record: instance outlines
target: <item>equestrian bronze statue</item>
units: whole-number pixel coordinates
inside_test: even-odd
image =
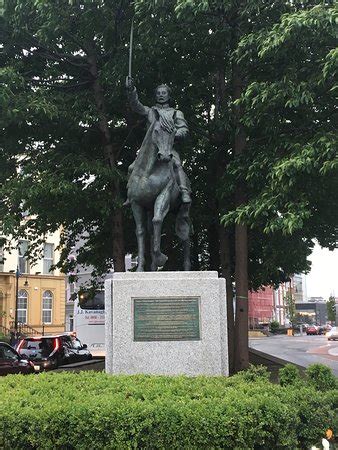
[[[170,210],[176,215],[175,233],[183,241],[184,259],[184,270],[190,270],[190,228],[189,211],[191,203],[190,183],[183,169],[179,155],[174,148],[174,144],[188,135],[188,128],[187,123],[182,112],[170,106],[170,88],[165,85],[158,86],[156,90],[156,104],[151,107],[144,106],[139,100],[132,78],[128,76],[126,80],[127,93],[131,109],[137,113],[147,118],[147,131],[134,163],[129,168],[129,175],[126,204],[130,204],[136,224],[136,232],[138,247],[138,264],[137,271],[145,271],[145,243],[146,231],[150,235],[151,272],[165,265],[168,257],[161,252],[161,237],[163,221]]]

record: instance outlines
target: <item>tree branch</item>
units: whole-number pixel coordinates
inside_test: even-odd
[[[86,80],[81,82],[75,83],[70,83],[60,84],[56,83],[56,79],[53,84],[53,81],[54,80],[36,80],[32,79],[29,81],[33,84],[41,85],[45,87],[50,87],[63,90],[64,89],[74,89],[78,88],[83,87],[92,83],[94,81],[92,80]]]

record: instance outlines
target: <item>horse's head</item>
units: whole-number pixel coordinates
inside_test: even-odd
[[[153,141],[155,145],[157,152],[157,160],[163,162],[167,162],[167,163],[171,161],[173,157],[173,153],[172,153],[174,141],[175,133],[175,128],[173,127],[171,131],[162,128],[159,121],[156,122],[153,132]]]

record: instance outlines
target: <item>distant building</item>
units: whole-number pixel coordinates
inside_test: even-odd
[[[256,292],[248,292],[249,326],[250,328],[254,328],[258,325],[264,323],[268,323],[272,321],[274,317],[274,291],[272,287],[267,287],[264,289],[262,289]]]
[[[313,302],[309,302],[305,303],[297,303],[296,308],[297,318],[298,322],[313,324],[320,325],[325,325],[327,322],[327,310],[326,303],[320,302],[317,303]]]
[[[68,274],[66,283],[65,306],[65,331],[73,331],[74,327],[74,302],[81,287],[82,288],[88,288],[91,286],[92,278],[92,273],[94,269],[92,266],[85,266],[76,263],[76,257],[78,250],[87,243],[85,238],[81,237],[77,242],[68,258],[69,260],[74,262],[74,271]],[[134,267],[137,263],[130,254],[127,254],[125,258],[125,266],[127,271]],[[114,269],[111,269],[111,273],[106,275],[106,277],[102,277],[100,281],[103,283],[105,278],[112,274]]]
[[[33,264],[25,254],[29,244],[28,240],[23,239],[18,242],[17,249],[8,252],[1,248],[0,255],[0,331],[6,332],[14,326],[16,306],[17,304],[17,319],[21,326],[26,328],[27,333],[34,330],[48,334],[64,332],[65,308],[65,276],[60,273],[58,269],[50,270],[59,258],[59,252],[56,248],[59,243],[59,232],[47,235],[41,249],[41,258]],[[18,294],[16,297],[16,286],[18,280]],[[18,269],[18,276],[16,275]]]
[[[309,299],[308,297],[308,302],[315,303],[324,303],[325,301],[326,300],[322,297],[310,297]]]
[[[274,316],[273,320],[277,321],[282,326],[287,325],[288,323],[286,316],[287,316],[287,312],[285,300],[286,295],[289,290],[289,286],[285,283],[282,283],[274,292]]]
[[[302,302],[306,302],[307,297],[306,286],[306,278],[304,274],[294,274],[291,278],[291,284],[296,304],[297,303]]]
[[[271,287],[266,287],[263,289],[256,292],[249,292],[248,297],[249,319],[249,327],[253,328],[258,325],[264,323],[268,323],[274,320],[278,321],[281,326],[289,326],[288,313],[285,299],[288,294],[292,295],[296,303],[301,303],[306,302],[306,284],[304,274],[294,274],[288,282],[283,283],[275,290]]]

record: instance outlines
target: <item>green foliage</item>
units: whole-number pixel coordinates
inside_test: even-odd
[[[264,381],[268,381],[270,377],[269,371],[268,371],[266,366],[262,365],[256,365],[250,364],[249,368],[239,373],[243,378],[244,381],[250,382],[259,381],[257,380]]]
[[[279,330],[280,325],[278,321],[274,320],[275,321],[270,322],[269,327],[270,325],[270,330],[273,334],[278,328]]]
[[[314,2],[301,3],[284,2],[284,11],[278,2],[271,6],[276,14],[276,23],[243,33],[236,52],[247,76],[248,82],[241,97],[237,102],[243,109],[243,121],[250,139],[247,157],[241,161],[234,160],[229,167],[229,177],[233,179],[240,176],[246,180],[249,196],[247,204],[227,213],[224,217],[225,223],[242,222],[254,227],[260,221],[266,235],[280,230],[284,236],[295,236],[300,229],[304,239],[311,234],[326,246],[334,248],[336,244],[336,201],[331,194],[337,190],[337,169],[336,132],[333,118],[335,105],[334,94],[335,86],[334,75],[336,68],[335,32],[336,8],[329,2]]]
[[[320,441],[326,428],[333,425],[333,408],[336,396],[335,392],[324,394],[309,388],[282,387],[270,383],[264,379],[248,382],[240,375],[229,378],[219,377],[203,377],[115,376],[92,372],[82,372],[77,374],[67,373],[48,373],[37,376],[9,376],[0,378],[0,396],[1,415],[0,439],[4,448],[18,449],[23,448],[102,448],[113,449],[150,448],[154,449],[219,448],[227,449],[307,448]]]
[[[180,150],[185,169],[193,182],[193,269],[221,269],[218,229],[221,218],[230,236],[230,271],[234,274],[234,223],[249,224],[249,261],[250,287],[279,284],[290,274],[310,270],[309,257],[315,237],[322,246],[336,247],[337,188],[336,130],[332,119],[335,113],[335,75],[337,64],[333,25],[336,13],[330,2],[277,1],[253,0],[248,2],[191,0],[125,1],[61,1],[9,0],[5,6],[2,32],[0,100],[1,106],[0,182],[2,234],[28,237],[38,246],[37,238],[61,226],[67,231],[62,238],[62,268],[68,270],[67,257],[78,235],[89,236],[87,244],[80,249],[78,259],[80,264],[92,264],[102,273],[112,264],[113,231],[114,215],[124,199],[127,169],[140,145],[144,131],[143,125],[126,109],[123,81],[127,73],[129,36],[131,17],[135,16],[134,57],[133,70],[140,97],[145,104],[151,105],[154,85],[167,81],[174,89],[174,100],[187,118],[191,134],[191,141]],[[235,156],[234,144],[237,131],[234,114],[234,105],[240,106],[242,124],[247,137],[244,157]],[[172,239],[172,225],[166,224],[163,241],[165,251],[170,257],[167,269],[177,269],[174,264],[180,260],[179,247]],[[107,164],[104,133],[100,130],[102,114],[107,121],[115,156],[113,167]],[[135,252],[135,241],[130,211],[124,211],[126,251]],[[239,68],[244,87],[239,99],[234,96],[234,67]],[[94,99],[94,79],[99,82],[105,105],[104,114]],[[246,204],[236,207],[235,191],[244,186],[247,193]],[[20,224],[23,212],[29,210],[33,216],[26,228]],[[94,52],[98,75],[89,70],[88,59]]]
[[[294,295],[290,292],[289,292],[285,294],[284,300],[286,311],[287,316],[292,326],[294,325],[295,320],[296,316],[296,312],[295,299]]]
[[[4,335],[4,334],[0,332],[0,341],[3,342],[9,343],[10,341],[10,336],[8,335]]]
[[[119,184],[124,178],[121,157],[116,157],[121,151],[129,132],[124,119],[125,99],[120,85],[128,60],[122,61],[129,31],[129,2],[125,2],[123,9],[115,1],[95,2],[76,2],[61,1],[49,2],[28,0],[22,1],[10,0],[5,3],[4,26],[1,31],[1,82],[0,93],[1,111],[0,128],[7,131],[2,134],[0,148],[1,167],[5,167],[0,176],[0,188],[1,234],[15,238],[24,237],[32,242],[29,256],[35,257],[41,248],[41,237],[62,227],[61,256],[60,267],[67,271],[67,257],[79,236],[85,237],[88,242],[79,249],[78,264],[93,265],[100,274],[112,266],[114,232],[112,224],[121,205],[124,192],[120,193]],[[29,221],[22,223],[22,214],[28,211],[31,215]],[[108,130],[103,132],[104,124],[108,124]],[[128,156],[123,158],[128,166]],[[102,98],[94,94],[98,91]]]
[[[336,318],[336,305],[335,298],[334,296],[330,296],[328,301],[326,302],[327,310],[327,315],[328,321],[335,322]]]
[[[324,365],[320,364],[313,364],[307,368],[306,373],[310,384],[320,391],[324,391],[323,392],[337,388],[337,379],[332,372],[330,368]]]
[[[279,370],[279,381],[281,386],[298,385],[301,381],[300,373],[298,368],[295,365],[291,364],[286,364],[284,367]]]

